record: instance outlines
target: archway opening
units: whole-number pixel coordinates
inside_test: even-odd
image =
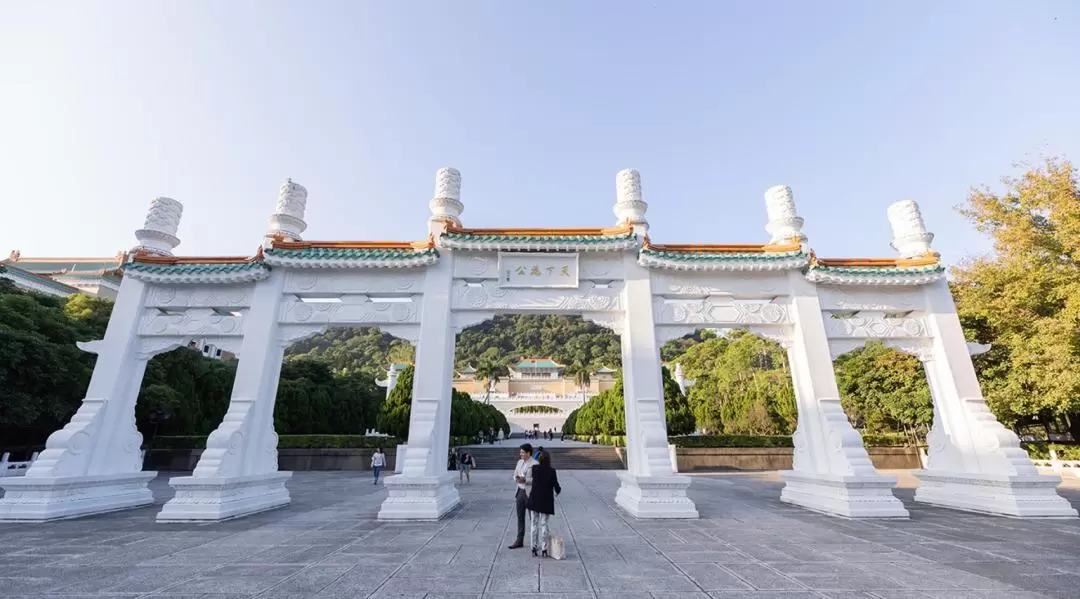
[[[457,337],[453,386],[455,390],[468,394],[476,401],[494,406],[506,417],[512,436],[562,436],[567,418],[576,410],[603,393],[615,387],[621,362],[621,341],[614,332],[576,315],[554,315],[517,314],[501,315],[464,329]]]
[[[747,437],[742,443],[750,443],[752,437],[786,437],[794,432],[797,421],[797,410],[786,350],[774,341],[744,330],[698,329],[692,334],[667,342],[660,350],[676,382],[685,392],[688,407],[694,418],[696,432],[709,436]],[[776,446],[767,439],[761,439],[762,446]]]
[[[913,447],[924,446],[926,437],[933,422],[933,407],[931,393],[923,365],[915,356],[890,347],[879,341],[871,340],[865,344],[842,354],[834,360],[834,370],[842,406],[853,427],[862,435],[864,443],[868,448],[883,447]]]

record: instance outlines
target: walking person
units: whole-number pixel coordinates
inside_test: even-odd
[[[532,466],[532,483],[526,506],[529,512],[530,520],[530,544],[533,557],[539,555],[548,558],[548,546],[550,534],[548,528],[549,517],[555,513],[554,508],[555,496],[561,493],[561,487],[558,481],[556,469],[552,468],[550,454],[546,451],[541,451],[537,463]]]
[[[470,475],[471,470],[475,465],[475,461],[472,455],[468,453],[463,453],[460,461],[459,476],[459,481],[471,482]]]
[[[528,442],[519,446],[519,458],[514,473],[514,479],[516,484],[515,503],[518,527],[515,541],[510,545],[509,550],[524,547],[526,504],[531,483],[532,468],[537,462],[532,458],[533,448]]]
[[[378,447],[372,456],[371,465],[374,475],[374,480],[373,484],[377,485],[379,482],[380,474],[386,463],[386,457],[381,447]]]

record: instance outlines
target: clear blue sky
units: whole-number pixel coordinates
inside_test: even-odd
[[[766,242],[763,191],[775,183],[791,185],[811,243],[821,256],[891,256],[886,205],[905,198],[919,200],[939,251],[951,262],[989,247],[954,210],[972,185],[995,184],[1019,162],[1059,153],[1080,160],[1080,1],[724,2],[285,1],[208,1],[4,2],[0,10],[0,250],[21,249],[24,255],[106,255],[131,246],[150,199],[161,194],[185,203],[178,255],[251,254],[259,244],[280,183],[288,176],[309,188],[307,239],[422,239],[436,168],[453,165],[462,171],[465,226],[607,226],[613,224],[614,174],[623,167],[641,170],[654,241],[663,242]]]

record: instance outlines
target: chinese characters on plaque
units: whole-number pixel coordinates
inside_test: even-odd
[[[578,284],[578,253],[510,253],[500,252],[499,257],[499,283],[501,287],[536,288],[576,288]]]

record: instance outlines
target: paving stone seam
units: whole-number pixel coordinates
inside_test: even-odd
[[[573,543],[576,550],[579,548],[577,542],[570,519],[566,517],[565,509],[562,509],[562,503],[556,499],[557,505],[563,513],[562,519],[565,523],[570,539]],[[580,558],[580,552],[578,552],[580,562],[587,581],[589,585],[594,598],[598,597],[599,594],[585,564],[585,560]],[[571,477],[580,484],[580,481],[575,474],[571,474]],[[594,524],[597,524],[597,520],[593,519]]]
[[[516,503],[508,512],[505,525],[502,533],[498,538],[496,542],[495,555],[492,560],[489,570],[485,577],[484,583],[481,594],[483,596],[488,593],[488,589],[491,583],[492,578],[492,574],[495,568],[495,565],[498,560],[498,555],[506,538],[509,529],[511,524],[516,515]]]
[[[449,527],[450,523],[455,519],[452,514],[446,521],[427,541],[422,544],[405,560],[387,576],[380,582],[378,586],[365,596],[369,598],[377,594],[381,588],[403,569],[425,549],[441,533]],[[384,525],[375,530],[381,530],[385,528],[385,523]]]

